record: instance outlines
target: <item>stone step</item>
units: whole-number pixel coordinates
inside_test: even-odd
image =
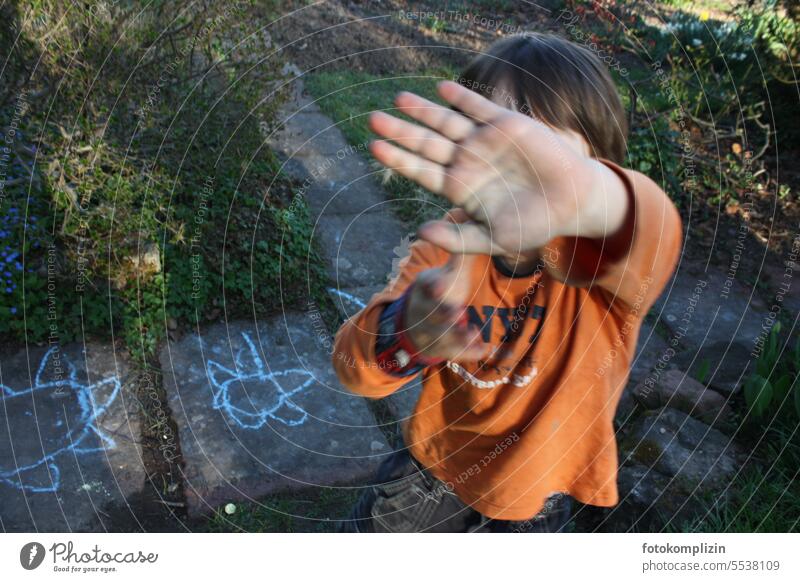
[[[108,345],[91,343],[22,350],[2,358],[2,405],[0,412],[0,522],[3,531],[45,531],[49,532],[106,531],[121,520],[136,523],[135,499],[144,490],[146,473],[143,463],[137,400],[128,387],[129,365],[125,358]]]
[[[763,325],[769,311],[767,306],[753,288],[744,284],[720,270],[706,267],[702,264],[683,261],[653,309],[660,317],[662,321],[680,341],[682,347],[690,351],[717,341],[735,341],[748,345],[754,345],[763,330]]]
[[[328,332],[320,327],[320,320],[305,313],[286,313],[255,324],[244,321],[222,323],[163,347],[160,356],[168,398],[179,433],[185,467],[185,487],[189,515],[203,515],[225,502],[256,499],[279,491],[363,484],[390,450],[364,399],[343,389],[332,370],[330,356],[317,339]]]

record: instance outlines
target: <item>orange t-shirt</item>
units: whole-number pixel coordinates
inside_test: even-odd
[[[547,266],[524,276],[512,275],[489,256],[480,255],[473,265],[469,320],[480,327],[494,354],[479,362],[448,362],[424,369],[422,393],[404,431],[411,453],[427,470],[451,487],[460,499],[486,516],[497,519],[524,520],[540,512],[548,495],[562,491],[587,504],[610,507],[617,503],[617,454],[613,418],[626,383],[642,320],[673,273],[681,248],[682,230],[680,215],[664,192],[648,177],[603,161],[623,179],[628,193],[628,213],[621,231],[604,240],[560,237],[551,241],[541,254]],[[444,265],[450,254],[422,240],[412,243],[411,252],[396,280],[371,298],[367,306],[343,324],[336,337],[332,361],[344,387],[373,399],[387,396],[410,380],[386,373],[376,365],[375,342],[382,307],[399,297],[422,270]]]

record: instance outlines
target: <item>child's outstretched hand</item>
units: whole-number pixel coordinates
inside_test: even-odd
[[[627,199],[622,182],[612,170],[581,152],[543,123],[527,115],[504,108],[455,82],[444,81],[439,84],[440,96],[464,114],[429,101],[412,93],[402,92],[396,99],[397,109],[425,125],[420,126],[381,112],[372,113],[369,126],[378,134],[390,141],[376,141],[371,144],[372,154],[385,166],[409,178],[434,193],[442,195],[467,212],[473,222],[457,225],[443,221],[429,222],[420,229],[419,236],[449,251],[510,256],[534,252],[557,236],[579,236],[601,238],[614,232],[622,225],[627,207]]]

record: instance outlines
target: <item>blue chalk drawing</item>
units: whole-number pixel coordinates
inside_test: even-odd
[[[56,461],[59,455],[82,455],[115,448],[116,442],[98,426],[97,421],[118,396],[121,386],[115,375],[91,384],[84,384],[79,380],[76,369],[66,356],[58,353],[58,347],[53,347],[46,352],[41,361],[31,388],[16,391],[0,383],[0,410],[5,421],[0,418],[0,450],[4,453],[0,459],[0,483],[31,493],[50,493],[59,490],[61,483],[61,471]],[[68,375],[48,380],[45,376],[49,364],[68,370]],[[64,429],[54,432],[52,428]]]
[[[264,363],[254,343],[248,333],[241,332],[247,347],[238,350],[235,359],[235,370],[230,369],[212,360],[208,360],[206,367],[213,394],[213,408],[224,411],[229,418],[242,429],[259,429],[271,419],[292,427],[301,425],[306,422],[309,413],[290,400],[316,382],[312,372],[302,369],[289,369],[281,371],[267,371]]]
[[[359,309],[363,309],[366,305],[363,301],[356,297],[344,291],[331,287],[327,289],[330,292],[340,296],[342,298],[358,307]]]

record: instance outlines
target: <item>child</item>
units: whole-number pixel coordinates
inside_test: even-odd
[[[383,462],[374,485],[365,491],[343,529],[347,531],[559,531],[568,522],[571,500],[607,508],[619,502],[616,483],[617,457],[613,418],[627,378],[642,320],[672,274],[680,252],[682,233],[680,216],[662,189],[638,172],[620,169],[625,150],[626,118],[612,80],[598,58],[589,50],[551,35],[530,34],[502,40],[476,59],[456,82],[441,82],[438,92],[453,108],[442,107],[410,93],[399,94],[396,106],[421,126],[380,112],[371,114],[371,129],[387,140],[372,143],[372,154],[384,165],[451,201],[455,208],[442,219],[422,226],[398,277],[341,327],[336,336],[333,364],[344,387],[372,399],[388,396],[422,371],[423,387],[414,414],[403,427],[406,448]]]

